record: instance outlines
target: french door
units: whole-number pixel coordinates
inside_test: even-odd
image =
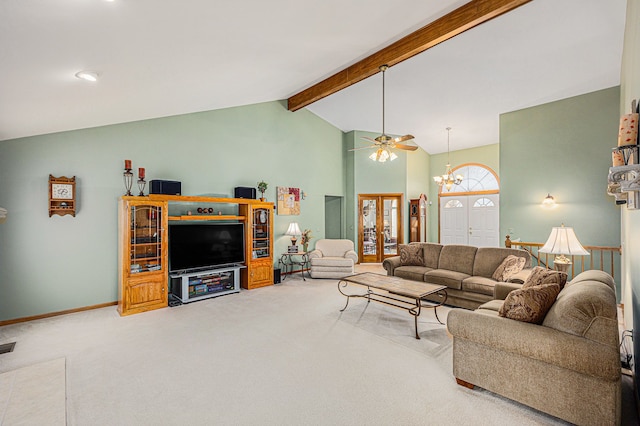
[[[403,244],[403,218],[402,214],[403,194],[359,194],[358,198],[359,212],[358,216],[359,220],[358,227],[359,242],[358,247],[361,263],[381,263],[384,259],[398,254],[398,244]]]

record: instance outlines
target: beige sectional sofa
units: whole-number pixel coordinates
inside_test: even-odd
[[[615,284],[613,278],[606,272],[591,270],[578,275],[562,289],[540,325],[501,317],[498,312],[504,300],[493,300],[474,311],[455,309],[448,314],[447,327],[453,338],[453,372],[459,384],[469,387],[478,386],[575,424],[584,425],[615,425],[620,423],[621,395],[621,372]],[[496,288],[498,296],[505,296],[518,285],[500,283]]]
[[[433,243],[411,243],[410,245],[422,245],[423,265],[402,265],[400,256],[391,257],[384,260],[383,265],[389,276],[397,276],[402,278],[447,286],[447,304],[470,309],[475,309],[482,304],[494,299],[494,288],[499,281],[492,279],[494,272],[507,256],[514,255],[525,259],[524,271],[515,276],[515,280],[522,280],[530,272],[531,258],[527,250],[486,247],[481,248],[464,245],[444,245]],[[442,302],[437,294],[426,298],[435,302]]]

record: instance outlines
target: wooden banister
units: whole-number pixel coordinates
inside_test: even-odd
[[[574,255],[570,256],[572,264],[568,274],[569,281],[578,273],[588,270],[601,270],[610,274],[615,279],[616,275],[616,271],[619,267],[619,260],[621,253],[621,247],[605,246],[583,246],[590,253],[588,264],[584,255]],[[548,253],[539,253],[539,249],[544,245],[543,243],[516,241],[512,241],[509,234],[505,240],[505,247],[510,248],[519,248],[525,250],[531,254],[532,258],[532,266],[542,266],[549,269],[552,259]]]

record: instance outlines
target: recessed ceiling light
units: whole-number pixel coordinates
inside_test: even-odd
[[[74,75],[78,78],[86,81],[95,82],[98,80],[98,74],[97,72],[89,71],[81,71],[79,72]]]

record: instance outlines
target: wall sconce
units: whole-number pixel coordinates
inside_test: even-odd
[[[556,207],[557,205],[553,196],[551,196],[548,192],[548,194],[544,199],[542,202],[542,206],[546,209],[552,209]]]

